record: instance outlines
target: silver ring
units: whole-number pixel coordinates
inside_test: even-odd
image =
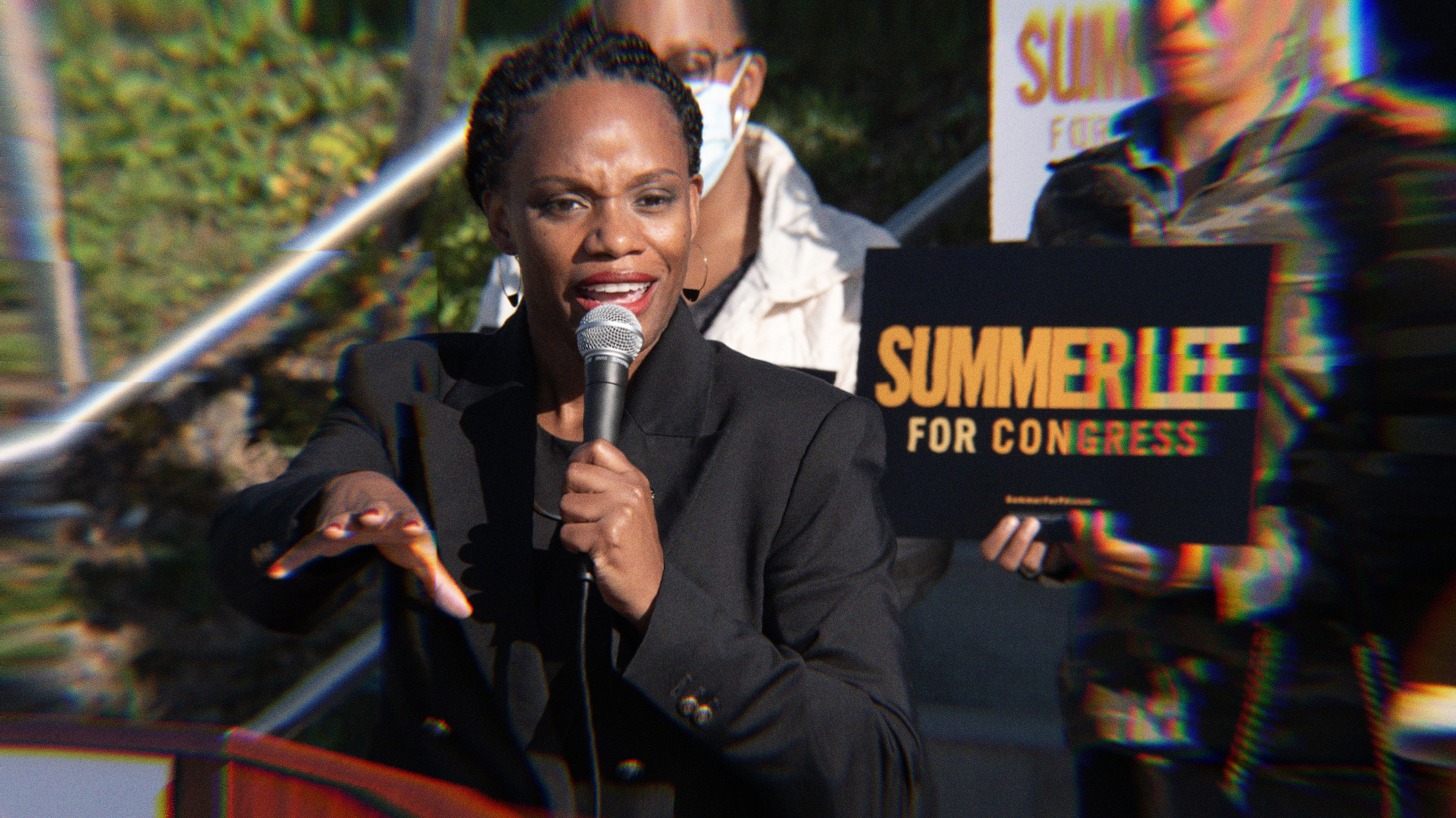
[[[1022,565],[1017,568],[1016,573],[1025,580],[1036,580],[1040,578],[1043,573],[1041,569],[1029,570],[1026,565]]]

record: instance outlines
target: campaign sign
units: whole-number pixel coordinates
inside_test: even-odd
[[[1063,517],[1069,509],[1104,509],[1120,513],[1125,535],[1152,543],[1249,543],[1259,373],[1272,257],[1270,247],[1253,246],[1036,248],[1019,244],[975,247],[870,250],[867,260],[857,391],[882,407],[887,430],[888,466],[882,490],[899,535],[980,538],[1005,514]]]

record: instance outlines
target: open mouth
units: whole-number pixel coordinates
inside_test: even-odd
[[[592,276],[574,287],[576,300],[585,311],[603,304],[614,304],[624,307],[635,314],[641,312],[650,303],[652,294],[655,290],[656,280],[646,276],[633,276],[627,277]]]

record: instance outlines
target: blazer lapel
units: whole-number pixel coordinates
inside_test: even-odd
[[[620,441],[623,452],[646,475],[653,487],[655,510],[664,553],[670,554],[677,539],[674,525],[691,501],[698,476],[712,455],[718,436],[718,419],[710,415],[712,384],[712,347],[695,328],[685,305],[679,305],[659,340],[632,378]]]
[[[534,461],[534,415],[529,374],[530,355],[523,318],[510,322],[485,343],[476,343],[474,356],[442,398],[420,394],[412,401],[425,485],[441,561],[461,585],[476,612],[475,623],[463,629],[484,674],[499,694],[510,655],[497,649],[513,642],[535,642],[537,635],[529,601],[533,584],[531,553],[531,508]]]
[[[442,562],[454,577],[461,578],[466,566],[460,555],[461,546],[468,541],[471,527],[488,521],[477,463],[469,441],[462,429],[462,412],[430,395],[416,394],[412,402],[412,411],[420,448],[420,455],[431,520]]]

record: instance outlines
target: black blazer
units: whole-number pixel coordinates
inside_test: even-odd
[[[595,603],[604,659],[590,683],[604,789],[604,815],[907,815],[919,777],[919,747],[902,670],[902,639],[889,571],[894,540],[876,487],[883,467],[883,425],[874,406],[804,375],[762,363],[702,339],[681,307],[631,383],[619,447],[652,483],[666,566],[650,625],[642,636]],[[217,578],[231,602],[270,627],[301,631],[338,606],[371,563],[385,563],[384,713],[374,756],[387,763],[477,787],[502,800],[583,812],[584,750],[574,666],[544,622],[571,598],[531,539],[535,426],[530,345],[523,314],[492,335],[448,334],[352,348],[341,365],[338,402],[282,478],[241,492],[216,519],[212,537]],[[379,559],[371,548],[314,563],[285,580],[269,580],[261,570],[302,534],[295,520],[332,476],[366,468],[393,476],[414,498],[436,533],[441,558],[476,608],[464,624],[436,610],[414,577]]]

